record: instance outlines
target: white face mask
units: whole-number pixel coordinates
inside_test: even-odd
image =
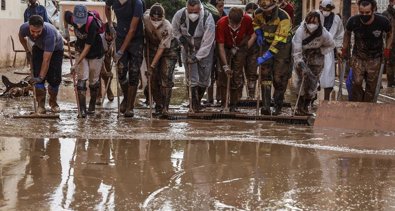
[[[162,20],[160,21],[156,21],[150,20],[151,24],[157,29],[163,22]]]
[[[322,13],[324,17],[328,17],[331,13],[330,11],[323,11]]]
[[[195,22],[199,17],[199,15],[194,13],[190,14],[188,14],[189,19],[193,22]]]
[[[393,5],[394,10],[395,9],[395,5]]]
[[[306,24],[306,27],[309,32],[314,32],[318,27],[318,25],[316,24]]]
[[[253,14],[248,13],[247,15],[251,17],[252,18],[253,18]]]
[[[120,4],[122,5],[126,3],[128,1],[126,0],[119,0]]]

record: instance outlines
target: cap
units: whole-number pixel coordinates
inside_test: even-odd
[[[83,25],[86,24],[88,15],[88,12],[86,6],[79,4],[81,5],[76,5],[74,8],[73,17],[73,21],[75,24],[79,24]]]

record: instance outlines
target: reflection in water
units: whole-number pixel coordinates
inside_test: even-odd
[[[0,139],[0,158],[1,162],[0,173],[0,209],[11,210],[133,210],[139,209],[154,210],[192,210],[240,209],[249,210],[274,209],[298,209],[343,210],[347,209],[368,210],[388,210],[395,205],[394,162],[393,156],[383,156],[367,155],[309,149],[280,145],[255,142],[221,141],[171,141],[125,140],[45,139],[23,140]]]

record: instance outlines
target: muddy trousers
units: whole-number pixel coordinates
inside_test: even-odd
[[[352,74],[353,77],[351,101],[360,102],[373,102],[377,84],[378,80],[379,71],[381,63],[381,58],[365,59],[361,59],[357,57],[353,57],[351,63],[353,69]],[[363,89],[363,83],[364,79],[366,82],[366,86],[364,91]]]
[[[111,63],[112,58],[111,57],[111,53],[106,53],[104,58],[102,70],[101,68],[100,78],[104,81],[104,88],[108,85],[108,89],[106,94],[109,101],[113,101],[114,99],[114,95],[111,88],[111,80],[113,76],[112,71],[111,73],[112,68]],[[100,86],[98,96],[98,100],[103,97],[102,88],[102,83],[99,83]],[[99,102],[96,103],[99,104]]]
[[[387,79],[388,82],[387,87],[395,87],[395,74],[394,76],[395,70],[395,54],[393,57],[392,55],[392,59],[391,57],[389,61],[388,61],[386,65]],[[395,53],[395,52],[393,53],[394,55]]]
[[[258,57],[259,51],[259,46],[255,43],[251,48],[247,50],[246,62],[245,63],[244,68],[245,74],[247,81],[247,94],[249,99],[251,99],[255,98],[256,83],[258,78],[257,69],[257,65],[256,58]]]

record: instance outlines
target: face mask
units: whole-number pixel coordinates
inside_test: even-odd
[[[395,9],[395,5],[393,5],[393,9]]]
[[[360,21],[361,19],[362,23],[366,23],[370,20],[372,16],[370,15],[360,15]]]
[[[190,14],[188,14],[189,19],[193,22],[195,22],[199,17],[199,15],[194,13]]]
[[[251,17],[252,18],[253,18],[253,14],[248,13],[247,15]]]
[[[309,32],[314,32],[318,27],[318,25],[316,24],[306,24],[306,27]]]
[[[322,13],[324,17],[328,17],[331,13],[330,11],[323,11]]]
[[[122,5],[126,3],[128,1],[126,0],[119,0],[120,4]]]
[[[150,20],[151,24],[156,28],[157,28],[161,25],[163,21],[162,20],[160,21],[156,21]]]

